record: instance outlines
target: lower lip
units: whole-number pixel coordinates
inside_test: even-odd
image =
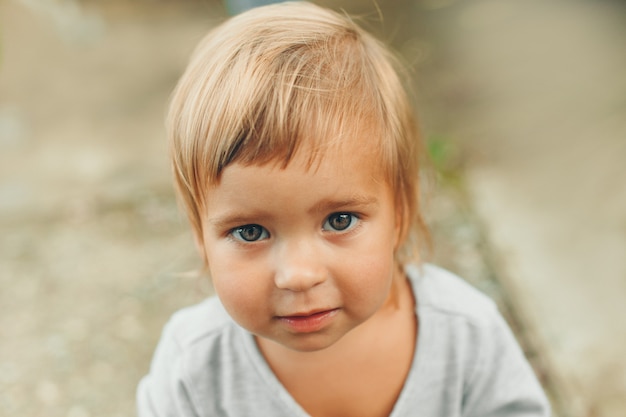
[[[310,333],[320,331],[329,324],[339,311],[339,309],[333,309],[306,316],[282,316],[278,317],[278,320],[285,324],[292,331],[299,333]]]

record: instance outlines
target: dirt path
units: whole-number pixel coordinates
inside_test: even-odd
[[[199,280],[179,274],[197,265],[190,239],[173,199],[165,154],[162,118],[167,97],[196,40],[209,26],[216,13],[191,3],[168,9],[128,8],[122,3],[110,3],[106,9],[67,9],[54,2],[8,2],[0,3],[3,37],[3,61],[0,79],[0,309],[0,415],[85,417],[133,415],[135,385],[144,372],[165,318],[179,306],[193,302],[207,292]]]
[[[465,180],[472,203],[486,228],[500,278],[550,366],[552,376],[562,390],[561,399],[567,415],[616,417],[626,415],[626,303],[626,93],[625,4],[617,1],[535,1],[482,0],[467,2],[452,2],[446,7],[432,12],[431,19],[438,19],[435,50],[441,59],[442,85],[432,94],[431,109],[438,116],[449,114],[448,118],[438,120],[437,126],[451,137],[465,156]]]

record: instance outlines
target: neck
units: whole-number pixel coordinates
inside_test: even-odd
[[[410,283],[403,275],[397,279],[387,300],[373,316],[346,334],[332,345],[324,349],[310,352],[295,351],[270,340],[257,338],[258,345],[270,368],[292,397],[312,416],[325,416],[332,415],[370,417],[388,416],[396,403],[411,367],[414,354],[418,324]]]

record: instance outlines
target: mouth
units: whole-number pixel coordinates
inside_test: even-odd
[[[285,316],[277,316],[276,319],[292,331],[298,333],[310,333],[322,330],[325,327],[329,325],[340,310],[339,308],[334,308],[336,309],[318,310],[309,312],[297,313]]]

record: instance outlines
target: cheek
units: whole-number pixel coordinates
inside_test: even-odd
[[[352,277],[345,282],[350,286],[349,291],[353,298],[357,299],[368,300],[370,304],[380,302],[386,298],[392,283],[395,269],[395,261],[393,247],[393,237],[389,234],[385,235],[378,235],[378,239],[373,239],[369,242],[365,242],[355,251],[349,254],[345,254],[344,260],[350,259],[350,262],[344,262],[341,267],[341,275],[345,277]]]
[[[262,270],[258,266],[253,268],[250,263],[225,251],[214,250],[207,253],[209,265],[209,271],[214,288],[223,305],[234,320],[244,327],[249,327],[249,323],[263,310],[265,304],[263,301],[266,296],[265,281]]]

